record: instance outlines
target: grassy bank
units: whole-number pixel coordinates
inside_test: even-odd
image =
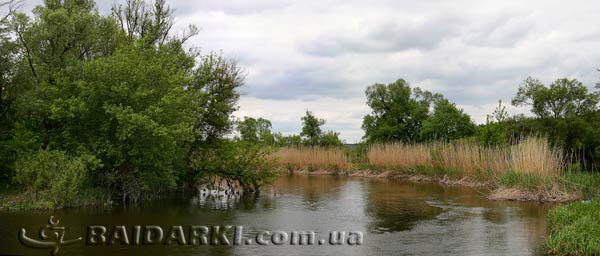
[[[548,254],[553,255],[600,255],[600,201],[595,200],[587,203],[581,202],[573,203],[557,207],[551,210],[547,216],[548,236],[546,242],[546,249]]]
[[[281,149],[274,154],[280,166],[289,170],[305,170],[309,172],[324,170],[374,173],[380,176],[409,175],[425,176],[437,180],[459,180],[469,184],[478,183],[486,186],[493,190],[489,198],[497,199],[556,201],[569,201],[595,194],[600,186],[600,175],[578,171],[576,165],[568,161],[560,148],[551,146],[544,138],[531,137],[511,146],[492,148],[469,142],[457,143],[391,144],[380,144],[371,146],[362,153],[342,148],[308,148],[298,147]]]
[[[45,195],[38,195],[30,192],[22,193],[17,189],[10,189],[0,194],[0,210],[18,211],[23,210],[50,210],[66,208],[102,206],[113,205],[107,193],[92,189],[86,189],[67,202],[61,202]]]
[[[600,192],[600,173],[582,171],[577,163],[567,159],[560,148],[549,146],[546,140],[539,138],[528,138],[515,145],[496,148],[484,147],[474,143],[388,144],[374,145],[367,149],[331,148],[282,148],[273,155],[278,160],[279,166],[287,170],[302,170],[315,173],[323,170],[338,171],[372,177],[408,177],[415,181],[438,181],[447,184],[480,184],[490,189],[489,198],[502,200],[571,201],[579,199],[595,198]],[[546,253],[553,255],[600,255],[600,200],[588,203],[578,202],[558,206],[548,213],[548,236],[546,242]]]

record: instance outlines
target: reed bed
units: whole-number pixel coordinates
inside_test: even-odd
[[[561,150],[555,147],[551,147],[545,139],[532,137],[524,139],[518,144],[502,148],[492,148],[484,147],[474,143],[460,143],[456,144],[444,143],[414,144],[390,144],[372,145],[367,154],[367,158],[370,165],[380,168],[408,169],[427,168],[456,171],[464,176],[478,175],[484,173],[495,175],[500,175],[509,171],[525,174],[532,174],[549,177],[558,176],[565,166],[565,162]]]
[[[305,147],[284,147],[275,151],[272,155],[281,166],[285,166],[291,169],[319,170],[330,170],[334,171],[341,170],[349,170],[352,166],[348,157],[342,148]]]
[[[371,147],[367,154],[368,161],[371,165],[379,167],[412,168],[415,167],[433,167],[432,144],[379,144]]]
[[[560,148],[551,146],[546,140],[538,138],[530,138],[523,141],[522,143],[512,146],[510,154],[511,154],[510,160],[511,170],[520,173],[535,174],[543,176],[556,176],[560,174],[561,170],[565,169],[566,163],[563,152]]]

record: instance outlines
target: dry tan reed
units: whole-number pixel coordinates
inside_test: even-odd
[[[555,176],[559,174],[565,164],[561,151],[557,148],[549,146],[546,139],[538,138],[526,138],[516,145],[501,149],[483,147],[473,143],[462,143],[456,144],[442,143],[420,144],[393,144],[375,145],[371,147],[368,153],[368,160],[371,165],[382,168],[413,169],[422,167],[456,171],[466,176],[484,173],[500,174],[510,170],[520,173],[535,174],[546,176]]]
[[[408,168],[420,166],[421,167],[433,167],[433,164],[431,150],[431,145],[425,144],[379,144],[371,147],[367,154],[368,160],[370,164],[381,167],[387,167]]]
[[[329,170],[347,170],[351,168],[351,164],[343,149],[339,148],[304,147],[284,147],[279,149],[272,154],[272,157],[276,158],[280,165],[296,169],[305,169],[312,170],[310,169]]]
[[[564,155],[559,147],[551,147],[546,140],[538,138],[530,138],[517,145],[511,146],[511,170],[524,173],[532,174],[536,174],[544,176],[553,176],[558,175],[565,165]]]

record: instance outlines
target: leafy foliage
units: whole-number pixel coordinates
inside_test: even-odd
[[[15,177],[17,184],[28,184],[32,190],[45,190],[47,185],[38,186],[36,182],[24,179],[25,168],[32,167],[39,173],[45,173],[49,167],[40,165],[28,166],[23,163],[40,159],[55,159],[57,168],[67,168],[59,176],[70,183],[83,178],[77,171],[83,168],[78,159],[91,157],[99,164],[86,172],[86,185],[111,191],[111,196],[125,201],[134,201],[162,194],[179,187],[188,187],[206,168],[197,168],[192,157],[209,155],[226,148],[232,162],[227,164],[231,169],[238,159],[249,157],[234,154],[249,154],[254,157],[264,157],[262,149],[234,150],[226,136],[233,130],[234,124],[231,114],[236,110],[239,97],[237,90],[243,83],[245,73],[234,60],[224,58],[220,53],[201,54],[196,49],[184,50],[184,42],[197,33],[197,29],[191,25],[182,37],[170,36],[173,25],[172,9],[162,0],[157,0],[151,4],[137,0],[129,0],[123,5],[114,6],[112,16],[102,16],[97,13],[94,0],[48,0],[33,10],[33,19],[22,13],[15,13],[0,21],[0,49],[3,53],[0,68],[0,150],[3,154],[0,163],[5,180]],[[235,179],[250,179],[260,183],[262,172],[249,171],[236,174]],[[253,165],[244,165],[245,170],[261,169],[265,159],[253,159]],[[79,186],[66,185],[68,192]],[[223,175],[230,176],[227,169],[222,169]],[[55,201],[58,207],[67,201]],[[54,180],[61,186],[60,180]]]
[[[423,122],[423,126],[420,132],[420,136],[425,140],[437,140],[448,141],[458,139],[463,137],[472,136],[475,132],[476,127],[468,115],[464,113],[446,99],[442,99],[436,103],[433,114]]]
[[[306,115],[301,118],[303,125],[302,130],[300,134],[303,138],[306,144],[311,145],[317,145],[319,141],[320,136],[322,135],[322,131],[320,126],[324,125],[326,121],[322,119],[315,117],[310,111],[306,111]]]
[[[275,145],[282,147],[285,146],[298,146],[302,144],[302,139],[300,135],[290,135],[286,136],[280,133],[275,133],[274,135]]]
[[[343,143],[339,137],[339,133],[337,132],[332,131],[328,131],[324,133],[319,137],[319,146],[326,147],[338,147],[343,145]]]
[[[539,80],[529,77],[520,85],[516,96],[512,99],[512,104],[516,106],[528,105],[532,107],[531,111],[541,118],[563,118],[575,115],[585,115],[597,109],[597,105],[600,99],[598,94],[594,93],[588,93],[587,87],[575,79],[562,78],[558,79],[547,87],[542,84]]]
[[[300,135],[303,139],[302,144],[310,146],[318,146],[327,147],[340,146],[344,144],[339,138],[339,133],[332,131],[323,132],[320,127],[327,122],[323,119],[315,117],[312,112],[306,110],[306,115],[301,118],[303,125]],[[293,136],[291,139],[295,139]]]
[[[416,88],[412,89],[405,80],[401,79],[387,85],[381,84],[370,85],[366,90],[367,104],[372,110],[371,114],[364,117],[362,127],[365,132],[364,138],[368,143],[399,142],[411,143],[427,140],[450,140],[472,135],[476,129],[470,117],[457,108],[440,94],[436,94]],[[430,115],[430,109],[433,104],[435,110]]]
[[[41,150],[21,158],[16,164],[16,173],[15,180],[33,199],[33,201],[38,201],[52,208],[67,205],[75,200],[82,189],[90,171],[98,167],[99,161],[92,156],[85,156],[74,158],[69,156],[61,151],[55,151]]]
[[[242,140],[254,143],[264,143],[270,145],[274,144],[274,137],[271,131],[272,125],[270,121],[263,118],[256,119],[251,117],[244,117],[243,121],[239,122],[238,123],[236,128],[240,134]]]
[[[239,182],[246,192],[259,192],[262,186],[271,182],[276,176],[274,165],[274,160],[270,158],[271,148],[255,143],[246,141],[238,141],[224,140],[224,141],[209,149],[197,152],[200,154],[192,157],[192,168],[197,170],[197,174],[194,178],[195,181],[199,181],[208,176],[215,175],[225,179],[228,183]]]

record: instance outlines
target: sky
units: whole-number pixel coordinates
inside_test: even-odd
[[[600,77],[600,1],[510,1],[464,0],[446,1],[440,0],[418,1],[389,0],[373,1],[338,0],[257,0],[200,1],[166,0],[175,9],[174,33],[181,33],[190,23],[198,26],[201,32],[187,42],[188,46],[199,47],[203,52],[220,51],[227,57],[237,59],[246,72],[246,80],[235,116],[240,118],[245,116],[267,118],[273,123],[273,130],[285,134],[298,134],[301,129],[301,117],[307,109],[327,121],[322,129],[340,132],[340,137],[348,143],[359,142],[364,133],[361,129],[362,118],[370,112],[364,94],[366,87],[375,83],[390,83],[402,77],[413,86],[440,93],[468,113],[476,123],[482,123],[502,99],[510,114],[529,113],[526,107],[510,107],[510,101],[525,78],[532,76],[547,84],[560,77],[576,78],[593,90]],[[108,14],[112,1],[99,1],[98,8],[101,13]],[[27,10],[42,1],[28,0],[23,8]]]

